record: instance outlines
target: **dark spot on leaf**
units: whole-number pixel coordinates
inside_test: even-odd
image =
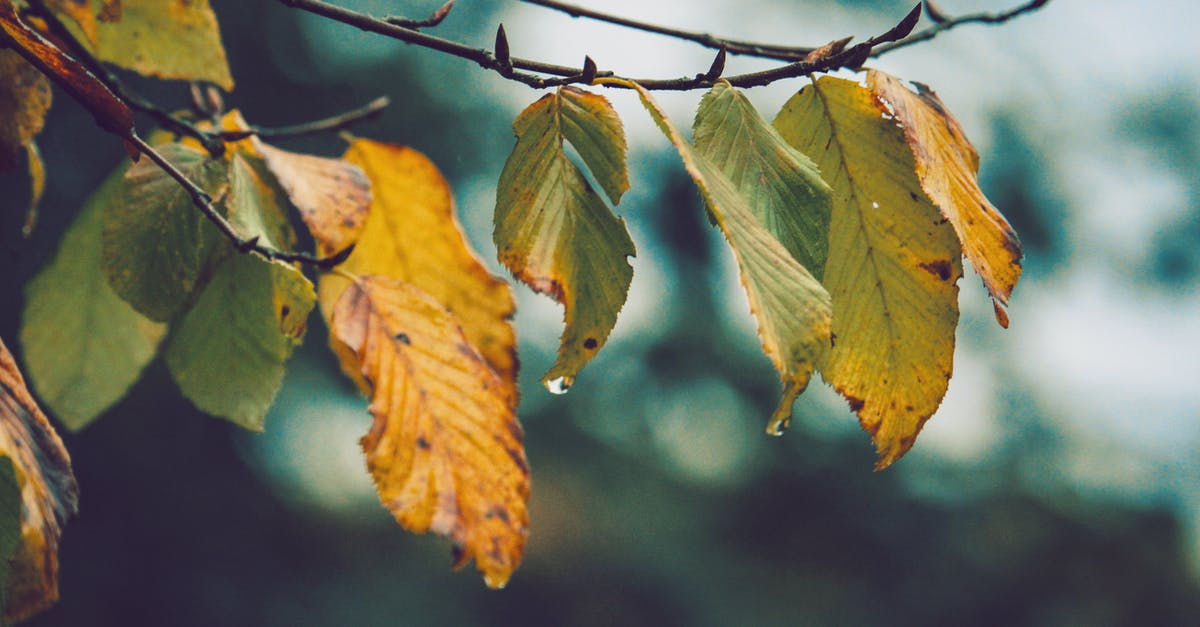
[[[406,345],[411,345],[411,340],[409,336],[405,333],[399,333],[394,336],[394,339]]]
[[[919,201],[919,199],[918,195],[914,192],[909,191],[910,195],[910,196],[913,201]]]
[[[851,396],[846,396],[849,406],[853,412],[857,412],[861,411],[864,406],[865,402],[861,399]]]
[[[837,338],[836,333],[831,332],[830,337],[830,344],[831,348],[835,347]]]
[[[506,508],[499,506],[494,506],[486,512],[485,517],[488,519],[498,519],[506,523],[510,523],[510,518]]]
[[[952,270],[952,263],[948,260],[937,260],[932,262],[919,264],[921,268],[936,276],[942,281],[946,281],[951,278]]]
[[[593,350],[597,347],[598,343],[595,338],[587,338],[584,342],[584,347],[589,350]]]
[[[907,450],[911,448],[915,440],[915,436],[910,435],[908,436],[901,437],[899,442],[902,450]]]
[[[915,409],[913,405],[906,405],[905,410],[909,412],[911,412]]]
[[[286,304],[281,306],[280,315],[281,319],[286,319],[290,312],[290,307]]]
[[[419,436],[416,443],[418,447],[423,450],[430,450],[431,445],[427,439],[423,436]]]

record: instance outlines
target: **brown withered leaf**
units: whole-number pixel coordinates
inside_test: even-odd
[[[903,125],[905,138],[916,159],[916,171],[923,189],[956,231],[964,253],[978,272],[996,304],[997,321],[1007,328],[1008,318],[1001,306],[1006,304],[1020,276],[1022,251],[1017,235],[1007,221],[983,194],[978,182],[979,157],[960,125],[933,91],[923,84],[913,83],[918,91],[914,93],[893,76],[877,70],[869,70],[867,76],[868,88],[879,98],[890,105],[895,118]]]
[[[370,182],[360,168],[343,160],[313,156],[285,151],[261,142],[255,142],[255,147],[313,235],[319,253],[325,257],[340,252],[356,242],[367,218],[371,200]]]
[[[344,156],[349,162],[361,167],[371,181],[372,195],[371,211],[354,251],[339,268],[354,275],[381,275],[403,280],[423,290],[452,312],[461,323],[467,337],[515,394],[517,362],[515,334],[510,319],[516,310],[508,283],[491,275],[470,246],[459,225],[449,184],[426,155],[410,148],[356,138]],[[321,277],[319,293],[323,311],[330,313],[349,280],[335,273]]]
[[[0,0],[0,43],[8,43],[28,61],[53,80],[91,112],[100,126],[106,130],[124,137],[130,132],[133,126],[133,117],[130,109],[80,63],[44,38],[21,20],[11,0]]]
[[[43,128],[45,116],[51,104],[52,88],[45,76],[13,50],[0,50],[0,169],[8,169],[15,166],[18,161],[17,157]]]
[[[515,410],[516,399],[469,342],[454,316],[420,289],[390,278],[368,276],[346,288],[335,308],[331,323],[335,344],[344,361],[357,363],[370,393],[374,425],[361,441],[381,501],[404,527],[419,534],[430,531],[449,538],[455,547],[456,567],[473,558],[489,587],[503,587],[521,560],[527,532],[530,478]]]
[[[5,620],[11,622],[23,620],[49,607],[58,599],[58,545],[65,520],[76,513],[78,491],[69,456],[61,441],[30,395],[22,375],[4,343],[0,339],[0,454],[12,460],[22,496],[21,543],[10,562],[4,613]]]

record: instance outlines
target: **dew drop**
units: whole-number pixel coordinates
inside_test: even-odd
[[[573,383],[573,377],[563,376],[547,381],[545,384],[548,390],[552,393],[558,395],[566,394]]]

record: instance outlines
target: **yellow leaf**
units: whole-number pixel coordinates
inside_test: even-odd
[[[217,19],[207,0],[123,0],[115,12],[108,5],[101,9],[97,30],[96,54],[100,59],[146,75],[167,79],[209,81],[228,91],[232,91],[233,83],[221,38]]]
[[[342,251],[356,241],[367,217],[371,199],[370,183],[359,168],[342,160],[288,152],[257,141],[253,145],[253,151],[264,159],[267,167],[298,211],[313,236],[320,254],[326,256]]]
[[[449,538],[455,546],[457,566],[473,558],[489,587],[503,587],[521,560],[528,526],[529,473],[522,443],[522,432],[515,414],[516,399],[470,343],[452,314],[417,288],[387,277],[365,277],[345,289],[334,310],[330,327],[343,355],[356,362],[370,391],[374,423],[361,442],[381,501],[404,527],[419,534],[430,531]]]
[[[904,128],[905,137],[915,157],[917,173],[924,191],[954,227],[964,251],[996,302],[997,321],[1006,328],[1008,319],[1001,306],[1006,305],[1021,273],[1021,247],[1015,231],[984,195],[978,183],[979,156],[958,123],[933,91],[921,83],[913,83],[919,91],[909,91],[896,77],[871,69],[867,75],[868,87],[880,98],[891,106],[891,112]]]
[[[354,251],[339,268],[352,274],[389,276],[414,285],[437,300],[459,320],[467,337],[515,395],[517,363],[514,331],[510,320],[516,309],[507,283],[491,275],[470,247],[457,221],[451,189],[434,164],[421,153],[411,148],[358,139],[353,141],[345,156],[346,160],[362,169],[370,180],[373,198],[369,215]],[[320,301],[327,315],[348,284],[346,278],[332,274],[321,277]]]
[[[30,395],[17,365],[5,345],[0,340],[0,454],[11,459],[21,491],[21,542],[16,554],[10,561],[4,615],[5,621],[21,621],[47,608],[58,599],[58,545],[65,520],[76,513],[78,492],[69,457],[61,441]]]
[[[961,250],[953,230],[924,195],[916,176],[913,156],[899,127],[884,115],[888,108],[866,89],[853,82],[826,75],[788,100],[774,124],[789,143],[812,158],[834,191],[830,228],[829,255],[822,280],[833,302],[833,346],[820,369],[825,380],[846,397],[864,429],[872,435],[879,455],[877,469],[887,467],[910,449],[924,422],[936,411],[945,393],[952,371],[955,329],[958,317],[956,281],[961,277]]]

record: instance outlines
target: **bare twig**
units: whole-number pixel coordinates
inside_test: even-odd
[[[573,17],[582,17],[642,31],[694,42],[715,50],[724,48],[728,54],[743,55],[787,61],[801,61],[815,48],[805,47],[776,45],[730,39],[702,33],[658,25],[597,11],[555,0],[521,0],[524,2],[563,12]]]
[[[252,125],[246,131],[222,131],[216,134],[225,141],[237,141],[252,136],[257,136],[264,139],[275,139],[287,137],[295,137],[342,130],[357,123],[376,117],[390,104],[390,98],[380,97],[361,107],[330,117],[305,123],[271,128]]]
[[[927,3],[925,9],[936,23],[901,40],[880,46],[873,52],[872,56],[877,57],[919,42],[930,40],[939,34],[963,24],[973,23],[996,24],[1001,24],[1026,13],[1032,12],[1048,4],[1049,0],[1032,0],[1005,11],[994,13],[975,13],[952,17]]]

